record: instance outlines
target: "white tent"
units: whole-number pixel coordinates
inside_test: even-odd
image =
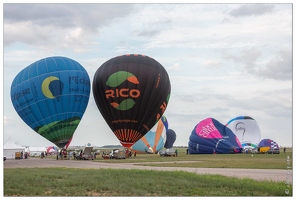
[[[5,155],[7,159],[15,159],[15,153],[18,152],[22,152],[22,150],[24,154],[25,150],[25,147],[20,146],[14,143],[11,139],[10,137],[4,145],[4,153],[3,151],[4,157]]]

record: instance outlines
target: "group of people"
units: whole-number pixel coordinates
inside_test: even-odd
[[[61,160],[67,158],[67,153],[66,149],[64,149],[62,148],[57,154],[56,160],[57,158],[57,160],[60,159]]]
[[[27,159],[29,155],[26,151],[24,154],[22,150],[20,153],[20,159]]]
[[[83,159],[83,154],[84,156],[83,150],[79,151],[78,153],[74,151],[68,151],[67,153],[66,149],[61,149],[57,154],[57,155],[56,159],[59,160],[59,159],[64,160],[66,159],[71,160],[71,159],[75,160],[79,160]],[[97,153],[95,152],[91,153],[93,154],[93,158],[96,159],[96,157]]]

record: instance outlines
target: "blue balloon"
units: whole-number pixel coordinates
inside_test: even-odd
[[[258,147],[270,147],[270,149],[274,149],[275,148],[279,149],[279,145],[274,140],[270,139],[263,139],[263,141],[262,139],[258,145]]]
[[[82,118],[88,104],[90,92],[90,80],[87,72],[78,62],[69,58],[55,56],[57,57],[48,57],[37,61],[20,71],[14,79],[11,86],[11,101],[16,111],[23,121],[36,132],[59,147],[64,148],[68,147],[75,131]]]
[[[167,150],[168,149],[172,148],[174,143],[176,139],[176,134],[174,130],[170,129],[168,129],[166,133],[166,141],[164,146]]]
[[[223,154],[234,153],[242,153],[242,147],[240,142],[237,136],[227,127],[222,124],[218,121],[212,118],[207,118],[198,123],[194,128],[189,138],[188,146],[189,154],[211,154],[214,152]]]
[[[156,153],[162,149],[163,148],[166,141],[166,133],[168,129],[168,123],[167,118],[163,115],[161,118],[154,127],[139,140],[131,147],[132,150],[137,152],[140,153]]]

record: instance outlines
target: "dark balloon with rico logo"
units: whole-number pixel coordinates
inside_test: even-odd
[[[144,55],[136,54],[129,54],[112,58],[101,65],[97,70],[94,76],[93,83],[93,93],[96,104],[101,114],[112,131],[124,147],[130,147],[149,131],[158,121],[164,113],[168,105],[171,91],[171,87],[168,74],[163,66],[159,62],[152,58]]]

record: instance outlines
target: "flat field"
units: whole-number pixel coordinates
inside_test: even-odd
[[[260,181],[249,178],[237,178],[224,175],[204,174],[195,173],[178,170],[169,171],[157,169],[196,169],[197,172],[199,169],[216,170],[221,169],[229,170],[229,169],[246,171],[251,170],[260,170],[264,171],[275,170],[287,173],[291,171],[292,167],[292,149],[287,149],[287,153],[273,154],[241,154],[193,155],[186,155],[186,148],[178,148],[179,153],[177,157],[161,157],[156,154],[138,154],[126,159],[103,159],[99,154],[94,161],[88,160],[69,160],[56,160],[54,156],[46,159],[32,158],[21,160],[8,160],[4,162],[4,196],[27,196],[31,197],[36,196],[43,197],[84,196],[104,196],[108,197],[112,196],[116,197],[129,196],[162,196],[177,196],[175,197],[190,196],[293,196],[292,181],[292,175],[287,174],[287,180],[281,181]],[[136,169],[141,166],[144,169]]]

